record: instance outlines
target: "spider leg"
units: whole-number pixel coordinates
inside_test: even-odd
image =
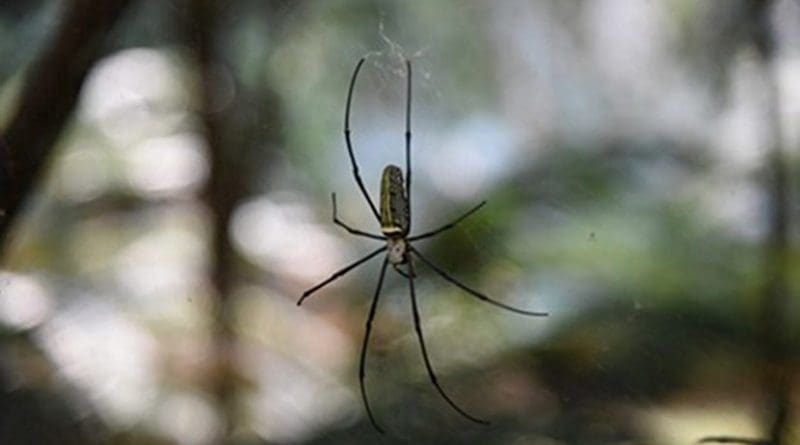
[[[769,445],[773,443],[766,439],[743,438],[739,437],[719,436],[711,437],[702,438],[696,442],[700,444],[705,443],[730,443],[750,445]]]
[[[365,262],[386,250],[386,246],[379,248],[358,260],[332,274],[329,278],[305,291],[296,304],[300,306],[307,297],[331,282],[334,281]]]
[[[415,241],[424,239],[432,237],[442,232],[452,228],[465,219],[483,207],[486,203],[486,201],[483,201],[465,213],[457,218],[455,220],[436,229],[419,235],[413,236],[408,238],[408,241]]]
[[[408,259],[409,271],[408,280],[412,306],[414,323],[416,332],[419,342],[424,362],[431,381],[439,393],[447,402],[452,408],[464,417],[476,423],[487,425],[490,423],[475,417],[467,413],[461,408],[450,398],[439,384],[428,355],[427,350],[422,331],[414,283],[414,268],[411,256]]]
[[[385,237],[381,235],[370,233],[353,228],[348,225],[340,220],[339,219],[337,213],[337,207],[336,194],[332,193],[331,198],[332,196],[333,217],[333,222],[343,228],[351,234],[368,238],[384,241]]]
[[[549,314],[545,312],[539,312],[529,311],[517,308],[492,299],[485,295],[465,285],[454,278],[420,254],[416,249],[409,245],[410,251],[414,253],[415,256],[436,272],[443,278],[453,284],[465,291],[469,294],[485,302],[507,310],[513,312],[524,315],[533,316],[546,316]]]
[[[380,216],[368,192],[365,187],[360,175],[356,159],[354,154],[351,140],[350,121],[350,114],[352,97],[355,83],[359,72],[366,59],[362,57],[357,64],[352,76],[349,86],[346,103],[344,127],[344,132],[347,149],[353,170],[353,174],[356,182],[363,195],[368,203],[371,210],[377,221],[380,222]]]
[[[412,74],[410,61],[406,60],[407,82],[406,122],[405,139],[406,169],[406,189],[408,205],[410,210],[411,194],[411,135],[411,110],[412,88]],[[410,214],[409,216],[409,227],[410,225]]]
[[[401,269],[398,265],[393,265],[393,267],[398,274],[405,278],[409,278],[409,274]],[[414,277],[416,278],[416,274]]]
[[[370,421],[374,428],[381,433],[385,432],[379,425],[375,419],[369,404],[365,386],[365,371],[367,350],[373,321],[378,304],[381,289],[383,284],[384,278],[388,263],[388,258],[386,258],[382,265],[376,289],[373,298],[366,323],[364,337],[360,356],[359,369],[359,381],[362,399]]]

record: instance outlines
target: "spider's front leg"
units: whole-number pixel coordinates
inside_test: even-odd
[[[478,424],[489,425],[487,421],[476,417],[468,413],[452,400],[439,383],[428,354],[426,345],[422,329],[418,304],[414,282],[414,267],[413,258],[410,251],[405,253],[409,270],[408,283],[412,309],[412,313],[414,325],[424,363],[431,382],[441,396],[454,410],[467,419]]]
[[[407,279],[408,278],[410,277],[409,273],[400,268],[398,265],[393,265],[394,269],[398,274]],[[413,275],[413,278],[416,278],[417,276],[418,275]]]
[[[328,278],[320,283],[305,291],[297,302],[298,307],[311,295],[320,289],[331,283],[367,261],[386,250],[386,246],[382,246],[365,256],[335,272]]]
[[[443,278],[452,284],[460,288],[472,296],[485,302],[509,311],[528,316],[543,317],[548,316],[548,312],[542,312],[525,310],[511,306],[493,299],[482,293],[475,290],[456,279],[439,267],[434,264],[409,244],[409,253],[413,253],[413,255],[433,270]]]
[[[383,433],[384,431],[377,422],[373,414],[367,395],[365,383],[367,351],[373,322],[376,312],[388,262],[388,258],[386,258],[381,266],[379,278],[370,308],[367,320],[365,326],[365,332],[362,345],[359,363],[359,383],[363,402],[370,421],[373,426],[378,432]]]

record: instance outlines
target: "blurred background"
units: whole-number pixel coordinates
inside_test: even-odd
[[[792,0],[540,0],[474,1],[106,0],[0,2],[0,159],[0,442],[10,444],[71,443],[147,444],[374,443],[499,444],[689,444],[705,438],[768,444],[800,444],[800,252],[797,241],[800,122],[800,2]],[[340,218],[371,233],[379,230],[353,180],[341,130],[348,81],[358,59],[367,56],[353,99],[352,135],[364,182],[375,198],[383,166],[403,163],[405,76],[403,57],[413,63],[413,232],[436,228],[485,198],[489,204],[459,227],[417,247],[452,275],[506,303],[551,314],[546,319],[521,316],[481,303],[419,265],[417,289],[429,353],[445,390],[466,410],[493,423],[488,427],[471,424],[449,408],[429,383],[414,332],[406,281],[389,272],[369,348],[366,382],[376,416],[389,433],[382,437],[371,428],[358,393],[358,356],[380,260],[374,260],[295,306],[301,292],[378,246],[343,232],[331,222],[330,192],[337,192]]]

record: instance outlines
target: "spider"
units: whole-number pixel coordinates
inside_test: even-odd
[[[492,305],[517,313],[530,316],[548,316],[546,312],[535,312],[519,309],[495,300],[465,285],[426,258],[413,246],[413,242],[433,237],[452,228],[484,206],[486,201],[480,203],[449,223],[430,231],[417,235],[409,236],[411,221],[411,85],[411,63],[406,59],[407,97],[405,115],[405,184],[402,170],[394,165],[387,165],[383,171],[380,186],[380,211],[376,207],[361,178],[351,142],[350,114],[353,91],[360,70],[366,58],[360,58],[350,80],[346,101],[344,123],[344,136],[354,178],[372,213],[381,227],[381,234],[371,233],[353,228],[339,219],[337,212],[336,194],[332,193],[333,222],[351,234],[384,242],[383,246],[332,274],[329,278],[305,291],[297,302],[298,307],[307,297],[383,252],[387,252],[382,264],[366,322],[359,364],[359,383],[363,402],[371,424],[380,433],[385,432],[375,419],[369,403],[365,386],[365,370],[367,350],[372,326],[388,264],[408,281],[414,325],[424,363],[431,382],[443,399],[456,411],[468,420],[485,425],[490,423],[468,413],[453,401],[439,383],[428,355],[423,334],[414,282],[416,275],[415,260],[419,260],[443,278],[472,296]],[[404,272],[400,266],[404,266],[408,269]]]

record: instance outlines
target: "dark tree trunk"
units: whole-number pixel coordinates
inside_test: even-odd
[[[12,225],[17,218],[23,205],[34,189],[53,147],[71,115],[87,74],[103,53],[104,44],[114,25],[132,0],[70,0],[65,2],[63,16],[56,32],[52,35],[46,48],[30,68],[18,102],[18,107],[9,124],[0,137],[0,252],[5,245]]]

